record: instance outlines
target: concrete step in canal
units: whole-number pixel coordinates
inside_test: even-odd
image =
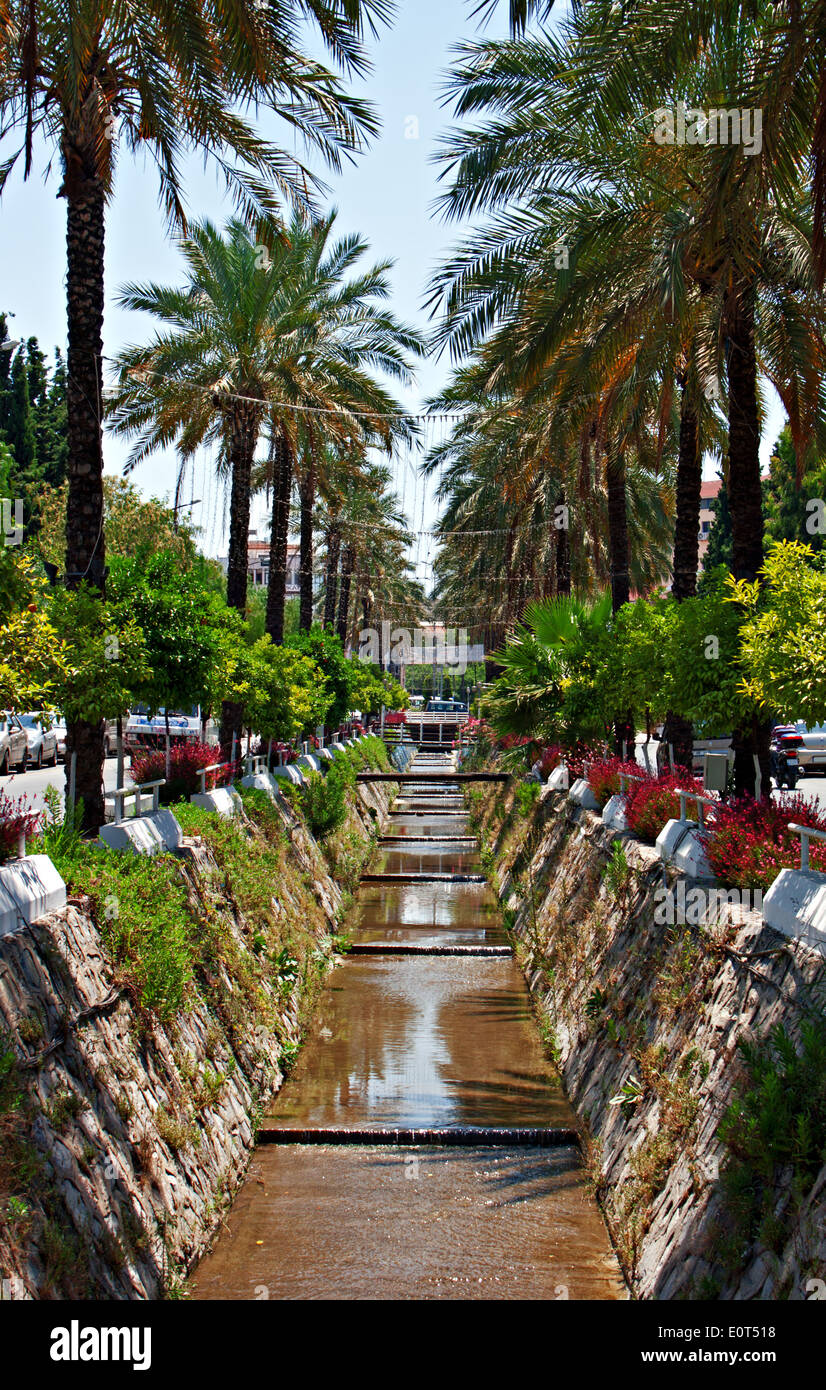
[[[573,1111],[543,1050],[528,991],[508,944],[497,902],[481,876],[479,852],[450,781],[451,759],[428,759],[427,769],[446,779],[425,797],[399,797],[357,898],[352,954],[328,977],[311,1036],[261,1127],[259,1148],[218,1243],[190,1279],[190,1294],[201,1299],[271,1298],[408,1299],[623,1298],[624,1286],[600,1213],[587,1192]]]

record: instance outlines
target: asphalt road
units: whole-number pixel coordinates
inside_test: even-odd
[[[65,790],[66,768],[60,763],[55,767],[29,771],[25,773],[13,773],[6,777],[0,777],[0,792],[15,799],[24,794],[30,805],[37,810],[44,807],[43,794],[48,785],[55,786],[63,797]],[[104,771],[104,787],[107,792],[115,789],[116,785],[117,760],[114,756],[106,760]],[[129,783],[129,760],[127,756],[125,782]]]

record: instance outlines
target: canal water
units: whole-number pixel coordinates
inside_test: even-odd
[[[419,754],[410,769],[423,780],[403,785],[357,898],[352,953],[328,978],[310,1039],[261,1127],[259,1147],[218,1242],[188,1282],[195,1299],[618,1299],[627,1295],[599,1210],[587,1190],[576,1138],[574,1116],[542,1047],[527,988],[511,951],[495,899],[485,880],[449,757]]]

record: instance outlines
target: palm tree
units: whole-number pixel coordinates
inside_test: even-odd
[[[408,430],[395,401],[371,376],[373,367],[408,380],[407,353],[420,349],[419,339],[374,301],[387,297],[387,264],[380,264],[359,275],[348,274],[367,247],[355,236],[331,243],[335,214],[314,222],[296,214],[288,227],[251,230],[234,218],[223,232],[207,221],[194,225],[180,246],[189,272],[185,286],[131,285],[122,290],[119,301],[130,309],[149,313],[169,326],[145,346],[127,349],[118,358],[120,388],[113,412],[113,429],[136,439],[127,469],[156,449],[176,443],[185,469],[198,447],[213,445],[231,481],[227,603],[244,612],[247,594],[247,554],[254,461],[264,418],[270,419],[269,473],[274,494],[268,629],[275,640],[283,639],[284,582],[290,494],[296,472],[302,501],[302,627],[309,627],[312,619],[312,514],[321,439],[357,435],[368,443],[388,443]],[[240,710],[228,704],[224,709],[222,743],[240,726]]]
[[[327,584],[337,596],[336,629],[343,645],[356,647],[360,627],[377,627],[380,634],[382,621],[389,621],[392,627],[416,627],[423,618],[427,607],[422,585],[414,576],[409,555],[412,540],[387,465],[362,458],[359,469],[353,468],[343,481],[342,491],[332,498],[336,525],[346,542],[340,552],[340,576],[336,576],[328,544],[325,569]],[[333,598],[328,591],[324,600],[324,612],[335,612]]]
[[[104,226],[119,149],[147,149],[158,168],[161,199],[170,225],[186,226],[179,166],[184,155],[196,150],[215,159],[243,215],[253,217],[276,210],[279,193],[303,202],[319,182],[299,159],[261,140],[244,113],[262,104],[273,109],[334,168],[377,127],[368,107],[345,94],[338,78],[300,49],[300,24],[307,18],[315,22],[334,60],[347,70],[364,70],[359,28],[387,14],[385,0],[298,0],[286,5],[263,5],[254,0],[186,0],[148,5],[139,0],[75,0],[70,6],[52,0],[4,0],[0,12],[0,126],[6,137],[22,136],[0,170],[0,189],[21,157],[25,178],[32,172],[36,132],[58,156],[67,211],[68,421],[69,486],[67,510],[66,583],[86,581],[103,593],[105,578],[102,477]],[[85,825],[95,828],[102,819],[103,726],[80,722],[69,728],[68,749],[77,752],[77,792],[83,798]],[[246,447],[241,435],[234,447]]]
[[[752,159],[739,147],[655,147],[650,112],[691,91],[703,94],[704,106],[731,105],[731,91],[755,92],[764,59],[773,63],[770,37],[750,20],[740,33],[724,25],[703,48],[682,17],[683,46],[676,69],[646,47],[647,62],[641,66],[635,40],[641,28],[636,5],[628,25],[620,7],[578,6],[557,38],[547,34],[515,43],[468,45],[450,83],[458,114],[491,112],[481,130],[462,128],[444,153],[454,178],[443,203],[452,215],[487,209],[491,222],[447,266],[433,289],[447,307],[443,336],[461,351],[475,344],[497,323],[504,323],[516,348],[499,354],[498,380],[519,388],[547,366],[559,377],[556,357],[574,350],[581,361],[570,380],[581,381],[581,365],[588,366],[589,390],[600,389],[593,362],[602,351],[605,384],[616,390],[618,360],[625,353],[625,403],[606,438],[616,601],[623,595],[622,437],[647,394],[634,389],[633,376],[653,360],[661,397],[655,415],[667,433],[675,383],[680,391],[677,509],[674,557],[674,594],[688,597],[696,582],[700,450],[714,432],[702,391],[727,365],[728,472],[738,514],[735,573],[754,578],[762,561],[756,370],[770,360],[798,419],[801,447],[813,434],[820,407],[822,344],[805,220],[789,191],[800,174],[800,132],[794,121],[772,144],[771,159]],[[561,243],[570,251],[570,269],[555,274],[550,252]],[[738,760],[738,777],[754,778],[750,758]],[[771,320],[771,331],[760,341],[761,328]]]
[[[611,594],[605,593],[592,602],[568,596],[539,601],[528,606],[522,623],[511,633],[506,647],[497,655],[503,671],[495,685],[492,706],[493,722],[501,734],[536,735],[545,738],[564,737],[570,733],[561,719],[562,694],[565,680],[581,663],[584,652],[593,649],[609,623],[612,611]],[[604,728],[596,718],[593,730],[597,734],[605,733]]]

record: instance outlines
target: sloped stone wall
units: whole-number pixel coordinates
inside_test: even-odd
[[[804,1298],[813,1296],[811,1280],[826,1277],[826,1167],[820,1173],[778,1250],[755,1243],[720,1261],[727,1216],[718,1172],[725,1153],[716,1133],[743,1070],[737,1042],[744,1037],[763,1038],[779,1023],[795,1038],[803,1018],[826,999],[822,958],[774,933],[757,914],[729,907],[716,927],[657,925],[654,896],[664,879],[657,851],[623,836],[627,874],[608,867],[615,838],[597,816],[573,807],[564,794],[546,794],[532,817],[519,816],[512,795],[491,795],[476,812],[493,860],[503,905],[509,910],[522,963],[571,1100],[584,1122],[586,1151],[596,1189],[630,1285],[639,1297]],[[776,1195],[779,1216],[792,1200],[789,1176]]]
[[[28,1167],[28,1203],[15,1199],[0,1216],[0,1290],[5,1297],[158,1298],[172,1291],[206,1246],[245,1171],[254,1142],[257,1108],[281,1086],[285,1057],[299,1040],[304,987],[300,980],[285,993],[278,979],[259,982],[273,1005],[274,1026],[264,1027],[246,1005],[234,979],[196,980],[186,1007],[167,1026],[143,1015],[113,969],[87,899],[71,899],[66,909],[0,940],[0,1085],[5,1087],[0,1144]],[[283,801],[279,808],[289,839],[284,875],[273,887],[273,911],[304,936],[317,964],[316,983],[333,959],[333,933],[340,929],[341,893],[318,846]],[[250,947],[250,927],[222,891],[222,876],[205,845],[189,842],[180,863],[194,919],[208,912],[214,927],[230,934],[242,963]],[[368,844],[375,820],[381,821],[394,791],[393,783],[358,786],[347,822]],[[216,1006],[217,997],[233,1003],[229,1014]]]

